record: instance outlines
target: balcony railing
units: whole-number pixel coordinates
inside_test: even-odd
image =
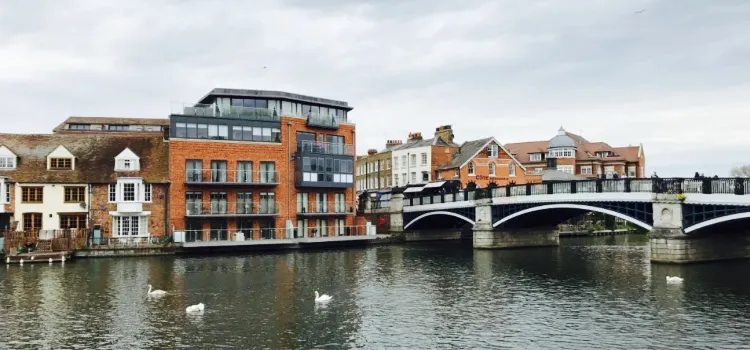
[[[274,202],[262,202],[258,203],[248,202],[232,202],[220,201],[202,202],[186,202],[186,216],[191,217],[224,217],[247,216],[274,216],[279,214],[279,204]]]
[[[229,185],[279,185],[278,172],[272,171],[260,171],[238,170],[202,169],[189,170],[186,170],[185,182],[189,184],[206,184]]]
[[[313,141],[297,141],[297,151],[303,153],[329,154],[332,155],[345,155],[354,156],[354,145],[347,145],[340,143],[319,142]]]
[[[337,120],[335,116],[330,115],[310,114],[307,118],[306,122],[307,126],[323,128],[332,129],[338,129],[339,125],[339,121]]]
[[[190,116],[223,118],[259,121],[269,121],[280,122],[280,116],[278,112],[267,108],[263,108],[236,106],[229,106],[220,108],[213,104],[191,104],[179,103],[172,106],[172,113],[177,114]]]
[[[240,242],[247,241],[280,240],[289,240],[293,242],[300,239],[326,237],[364,236],[367,235],[366,226],[326,226],[324,227],[309,227],[303,228],[295,227],[291,229],[292,238],[287,238],[287,229],[283,228],[240,228],[235,230],[221,229],[185,230],[185,243],[213,241],[231,241]]]
[[[357,206],[357,202],[331,201],[323,202],[311,201],[308,203],[297,203],[297,216],[330,215],[352,215],[356,214]]]
[[[634,179],[627,178],[623,179],[604,179],[512,185],[487,189],[465,190],[453,193],[409,197],[405,199],[404,206],[412,206],[470,200],[492,197],[506,197],[585,193],[642,193],[677,194],[681,193],[750,195],[750,179],[744,178],[724,178],[702,179],[668,178]]]

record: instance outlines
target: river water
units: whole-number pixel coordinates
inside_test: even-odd
[[[104,259],[71,261],[63,265],[31,264],[0,267],[0,348],[86,349],[243,348],[290,349],[333,348],[408,348],[639,349],[748,348],[750,344],[750,261],[681,266],[651,265],[643,235],[563,239],[559,248],[494,251],[474,251],[469,243],[418,244],[321,251],[269,253],[213,257]],[[314,305],[314,290],[333,295],[334,300],[324,307]],[[203,315],[187,316],[184,307],[201,301],[207,306]],[[150,298],[145,294],[149,283],[170,293],[162,298]],[[685,277],[683,285],[666,285],[667,274]]]

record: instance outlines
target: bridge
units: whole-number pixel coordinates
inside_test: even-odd
[[[390,214],[390,232],[397,235],[441,235],[453,236],[468,232],[473,235],[473,246],[478,249],[550,246],[559,246],[558,225],[569,219],[587,212],[598,212],[625,220],[650,232],[651,262],[682,263],[750,257],[750,179],[740,178],[689,179],[678,178],[627,179],[605,179],[527,184],[444,193],[422,193],[419,188],[393,195],[387,208],[378,210]],[[436,186],[425,186],[426,191]]]

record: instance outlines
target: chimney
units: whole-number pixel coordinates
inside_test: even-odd
[[[452,144],[454,137],[452,127],[451,125],[444,125],[437,128],[436,127],[435,137],[438,137],[448,144]]]
[[[373,155],[377,154],[377,152],[378,154],[377,149],[369,149],[368,151],[368,155],[372,156]]]
[[[422,136],[420,132],[416,132],[414,133],[409,133],[407,143],[410,143],[422,140]]]
[[[386,149],[391,149],[398,146],[402,145],[402,140],[387,140],[386,147]]]

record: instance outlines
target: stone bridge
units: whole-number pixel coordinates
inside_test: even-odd
[[[422,195],[417,191],[405,194],[393,194],[388,208],[379,210],[390,213],[390,231],[396,235],[456,233],[460,231],[473,233],[474,248],[500,248],[550,246],[560,245],[556,225],[585,212],[599,212],[626,220],[650,232],[651,261],[681,263],[750,257],[750,179],[738,178],[708,179],[655,178],[651,179],[631,179],[593,180],[517,185],[444,194]]]

